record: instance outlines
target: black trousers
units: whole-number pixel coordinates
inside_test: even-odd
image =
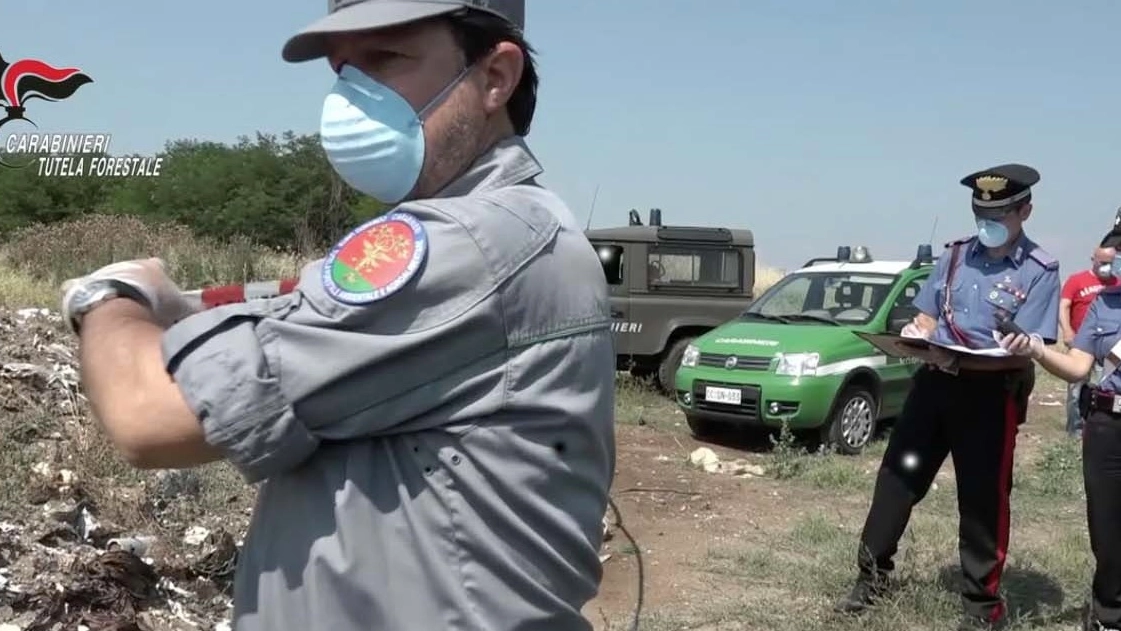
[[[1106,412],[1096,411],[1090,413],[1083,426],[1083,441],[1082,446],[1084,483],[1087,499],[1087,515],[1091,547],[1096,561],[1092,589],[1092,607],[1099,621],[1106,626],[1121,626],[1121,537],[1118,532],[1121,527],[1121,417]]]
[[[963,601],[966,613],[996,621],[1006,613],[999,590],[1008,544],[1014,446],[1019,427],[1026,419],[1027,400],[1034,386],[1034,367],[1003,372],[975,371],[952,375],[925,366],[916,373],[914,385],[893,430],[878,474],[873,499],[862,533],[858,564],[862,580],[879,580],[894,569],[893,559],[914,507],[924,498],[947,455],[952,456],[956,475],[959,516],[959,554],[964,578]]]

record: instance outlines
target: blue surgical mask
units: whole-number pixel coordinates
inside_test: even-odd
[[[1107,266],[1113,277],[1121,278],[1121,258],[1115,258],[1112,263]]]
[[[321,143],[331,164],[342,179],[354,188],[384,203],[395,204],[401,201],[414,189],[422,170],[425,154],[424,120],[467,74],[467,68],[418,112],[400,95],[352,66],[344,65],[335,84],[324,100],[321,119]]]
[[[984,247],[995,248],[1004,245],[1008,239],[1008,230],[1001,222],[985,219],[977,219],[976,222],[978,230],[978,239]]]

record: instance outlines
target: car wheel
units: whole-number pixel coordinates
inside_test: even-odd
[[[716,427],[714,422],[691,415],[686,415],[686,419],[689,427],[693,435],[698,438],[702,438],[712,436],[715,432]]]
[[[847,386],[837,398],[827,430],[827,443],[846,455],[859,455],[871,440],[875,429],[877,402],[870,390],[863,386]]]
[[[663,391],[668,394],[673,394],[676,388],[675,381],[676,373],[679,367],[684,353],[687,347],[695,339],[692,337],[686,337],[678,340],[672,345],[670,349],[661,362],[658,369],[658,382]]]

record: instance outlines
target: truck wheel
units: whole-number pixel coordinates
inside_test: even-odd
[[[686,348],[695,339],[692,337],[685,337],[678,340],[672,345],[659,366],[658,373],[658,379],[659,385],[666,394],[673,394],[675,391],[675,376]]]
[[[849,455],[859,455],[870,441],[875,430],[877,402],[874,396],[868,388],[860,385],[850,385],[840,393],[834,405],[829,424],[823,428],[827,444],[836,448],[839,452]]]

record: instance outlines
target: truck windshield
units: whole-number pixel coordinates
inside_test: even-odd
[[[889,293],[895,281],[894,275],[852,272],[809,272],[788,275],[769,289],[740,316],[744,320],[766,320],[787,323],[827,323],[837,325],[865,324],[873,318]]]

